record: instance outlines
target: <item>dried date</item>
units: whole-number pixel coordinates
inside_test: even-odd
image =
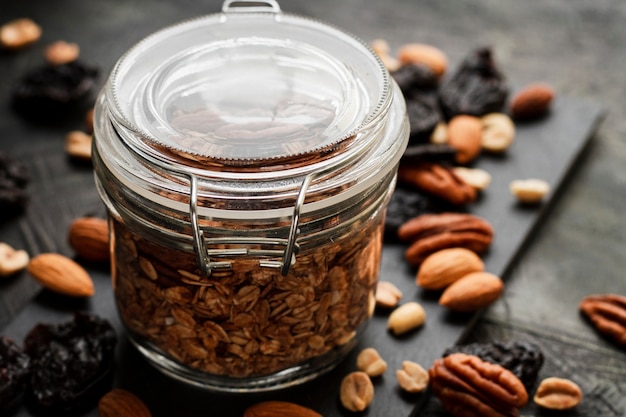
[[[464,60],[452,78],[441,86],[439,94],[440,102],[444,115],[448,119],[461,114],[471,115],[479,117],[489,113],[502,111],[509,93],[509,89],[504,77],[496,66],[490,48],[481,48],[470,53]]]
[[[406,99],[406,104],[410,127],[410,133],[409,144],[412,145],[416,144],[427,143],[430,137],[434,131],[441,118],[440,112],[436,101],[436,97],[425,94],[418,95],[414,94]]]
[[[453,205],[439,199],[432,197],[425,193],[407,186],[403,186],[399,184],[396,188],[387,207],[385,222],[385,241],[398,241],[397,233],[401,225],[407,222],[411,219],[427,213],[437,213],[453,209]]]
[[[30,178],[29,168],[21,161],[0,150],[0,211],[4,214],[11,215],[21,212],[25,207],[29,198],[27,188]]]
[[[492,363],[500,365],[509,370],[521,380],[528,392],[535,385],[539,372],[544,364],[544,356],[540,348],[536,345],[527,341],[496,341],[489,343],[476,343],[460,346],[456,346],[446,349],[443,354],[444,357],[455,353],[463,353],[479,357],[483,360]]]
[[[411,97],[414,93],[429,90],[436,89],[438,85],[438,77],[430,68],[424,65],[414,64],[407,64],[402,66],[397,70],[391,73],[393,78],[399,86],[405,97]]]
[[[13,103],[18,112],[30,118],[46,118],[60,113],[87,98],[94,91],[99,72],[97,68],[88,66],[78,61],[74,61],[60,65],[47,65],[35,69],[21,78],[18,82],[13,92]]]
[[[110,378],[112,374],[114,350],[117,341],[117,337],[113,328],[106,320],[93,315],[79,312],[75,314],[72,321],[56,325],[48,324],[39,324],[32,329],[25,338],[24,347],[32,362],[32,375],[29,387],[26,392],[26,401],[34,410],[52,413],[63,413],[95,404],[98,398],[110,389]]]

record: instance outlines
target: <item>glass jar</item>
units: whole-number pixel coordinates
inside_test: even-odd
[[[129,50],[117,63],[96,103],[93,159],[98,190],[109,211],[113,285],[117,309],[131,341],[158,370],[183,381],[209,389],[238,392],[268,390],[303,382],[331,369],[353,348],[372,314],[381,258],[385,209],[394,187],[398,163],[408,141],[408,124],[403,97],[382,64],[368,46],[351,35],[318,21],[281,12],[276,2],[225,2],[222,12],[186,21],[154,33]]]

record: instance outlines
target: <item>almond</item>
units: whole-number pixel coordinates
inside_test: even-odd
[[[474,252],[468,249],[458,247],[440,250],[428,256],[422,263],[416,277],[416,283],[423,288],[431,290],[438,290],[446,287],[465,276],[473,272],[479,272],[484,270],[484,264],[480,257]]]
[[[402,45],[398,51],[398,59],[401,64],[419,64],[424,65],[431,69],[436,76],[441,77],[446,72],[448,65],[448,60],[445,54],[439,49],[431,45],[416,43]]]
[[[439,300],[439,304],[459,312],[469,312],[477,310],[487,306],[499,298],[503,290],[503,281],[497,276],[487,272],[474,272],[463,277],[452,284],[444,291]]]
[[[555,93],[552,87],[545,83],[534,83],[528,85],[518,92],[511,100],[510,111],[513,118],[517,120],[529,120],[539,118],[547,113],[554,98]]]
[[[451,119],[448,125],[448,145],[457,150],[456,161],[460,164],[467,164],[476,158],[480,152],[482,147],[482,123],[480,119],[476,117],[467,115],[459,115]]]
[[[108,261],[110,257],[108,230],[108,225],[106,220],[92,217],[82,217],[74,220],[70,226],[68,234],[68,238],[69,244],[79,257],[92,262],[101,262]]]
[[[151,413],[145,403],[134,394],[124,389],[114,389],[106,394],[99,400],[98,407],[99,417],[151,417]]]
[[[54,253],[45,253],[32,258],[27,267],[29,273],[46,288],[54,292],[70,296],[79,297],[92,296],[95,292],[93,282],[86,270],[77,263],[71,259],[62,255]]]
[[[322,417],[320,414],[311,409],[293,403],[282,401],[266,401],[253,405],[245,410],[243,417]]]

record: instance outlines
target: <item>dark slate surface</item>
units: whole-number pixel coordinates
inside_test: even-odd
[[[621,2],[552,1],[535,7],[521,2],[478,1],[472,6],[433,1],[418,5],[412,1],[327,1],[282,3],[283,10],[317,17],[344,28],[368,40],[384,36],[395,46],[410,41],[432,43],[447,51],[453,64],[473,47],[488,43],[493,45],[507,75],[517,85],[540,79],[553,83],[560,92],[550,119],[520,127],[517,140],[505,158],[482,157],[478,164],[494,174],[492,186],[472,211],[492,221],[498,234],[486,259],[488,271],[505,274],[507,289],[504,297],[481,317],[452,315],[437,306],[435,296],[421,292],[413,283],[413,271],[402,261],[403,246],[386,245],[381,278],[395,282],[404,290],[406,300],[414,299],[424,304],[429,317],[425,328],[398,339],[385,332],[386,315],[377,313],[361,345],[379,347],[391,368],[376,384],[376,398],[365,415],[442,415],[439,404],[425,395],[404,395],[396,388],[394,372],[406,358],[428,367],[444,348],[460,339],[475,341],[520,338],[531,339],[545,349],[547,360],[542,376],[566,376],[582,385],[586,399],[573,415],[598,415],[617,416],[626,414],[626,355],[594,334],[576,312],[578,300],[590,292],[626,292],[623,275],[624,229],[623,218],[626,150],[620,136],[625,131],[623,119],[609,116],[595,140],[585,147],[600,119],[601,109],[619,101],[625,81],[616,74],[624,59],[610,53],[626,36],[616,23],[626,14]],[[70,162],[62,151],[65,132],[82,128],[82,111],[48,125],[37,125],[19,118],[10,110],[8,93],[18,74],[40,63],[44,44],[61,38],[80,43],[84,61],[97,65],[106,75],[119,55],[147,33],[178,20],[219,9],[221,3],[123,1],[81,2],[67,0],[62,2],[23,1],[0,5],[0,21],[27,15],[42,23],[45,35],[38,44],[17,54],[0,53],[0,147],[30,162],[33,170],[32,201],[26,215],[0,222],[0,239],[34,253],[52,251],[73,255],[66,243],[66,228],[74,217],[102,210],[95,191],[90,167]],[[349,415],[338,406],[337,393],[340,378],[355,366],[353,356],[340,367],[321,379],[287,391],[242,397],[208,394],[171,382],[149,367],[122,337],[116,383],[141,395],[156,416],[239,415],[247,404],[271,398],[286,399],[313,407],[326,416]],[[111,301],[107,271],[89,265],[97,286],[97,296],[87,301],[66,300],[43,291],[25,274],[0,282],[0,326],[4,326],[3,332],[20,340],[35,322],[66,320],[73,310],[85,308],[103,314],[119,325]],[[530,210],[516,205],[507,189],[510,178],[542,176],[556,188],[548,204]],[[529,405],[526,414],[547,415]],[[595,66],[598,57],[607,57],[606,65]],[[21,408],[13,415],[26,417],[30,413]],[[608,85],[613,79],[621,89]]]

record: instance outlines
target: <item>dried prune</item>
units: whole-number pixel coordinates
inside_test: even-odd
[[[404,223],[413,218],[426,213],[437,213],[452,210],[453,206],[439,199],[434,198],[418,190],[398,184],[391,198],[387,208],[385,220],[385,240],[389,242],[398,241],[397,232],[398,228]]]
[[[0,410],[11,405],[24,392],[30,372],[30,358],[14,341],[4,336],[0,338]]]
[[[30,331],[24,341],[25,351],[30,355],[32,363],[32,373],[30,385],[26,392],[26,400],[28,405],[35,410],[50,413],[62,413],[92,405],[110,388],[114,354],[117,337],[113,328],[107,320],[82,312],[77,312],[72,321],[56,325],[39,324]]]
[[[436,96],[427,94],[413,95],[406,99],[407,112],[410,126],[410,130],[409,145],[421,143],[427,143],[441,118],[438,106],[436,100]]]
[[[16,214],[24,209],[28,201],[29,196],[26,188],[30,178],[29,169],[23,162],[15,158],[4,152],[0,151],[0,213],[8,215]]]
[[[527,341],[495,341],[488,343],[476,343],[453,347],[445,350],[444,357],[454,353],[464,353],[477,356],[485,361],[501,365],[516,375],[522,382],[529,393],[536,382],[540,370],[543,365],[544,360],[544,356],[539,347],[532,343]]]
[[[453,165],[455,161],[457,150],[446,144],[429,144],[421,144],[408,146],[402,156],[402,163],[408,163],[415,164],[424,162],[428,162],[448,164]]]
[[[86,98],[94,91],[99,73],[98,69],[86,65],[77,60],[63,65],[48,65],[36,68],[19,80],[13,92],[13,97],[15,108],[24,115],[36,118],[44,118],[52,114],[57,114]]]
[[[391,73],[392,77],[396,81],[404,96],[408,98],[414,94],[428,90],[436,89],[438,85],[438,77],[430,68],[424,65],[412,64],[402,65],[398,70]]]
[[[502,111],[509,93],[509,88],[503,75],[496,66],[490,48],[482,48],[472,52],[465,58],[452,78],[447,81],[441,86],[439,94],[441,107],[445,117],[449,119],[460,114],[465,114],[479,117],[489,113]]]

